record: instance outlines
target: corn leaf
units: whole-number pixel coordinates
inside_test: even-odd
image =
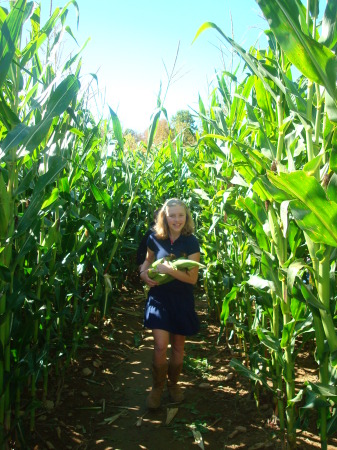
[[[333,173],[327,188],[327,195],[329,199],[337,203],[337,174]]]
[[[20,250],[15,260],[15,264],[18,264],[19,262],[23,257],[34,249],[35,249],[37,245],[37,241],[36,237],[32,234],[29,234],[27,238],[24,242],[23,244],[20,248]]]
[[[310,305],[318,309],[326,311],[326,309],[322,302],[317,299],[312,292],[311,292],[306,284],[304,284],[302,280],[298,278],[298,282],[300,286],[302,294],[306,302]]]
[[[17,231],[18,236],[23,233],[27,230],[34,224],[39,213],[42,205],[44,201],[44,190],[46,186],[54,182],[59,173],[63,170],[67,162],[64,158],[54,158],[48,171],[44,175],[40,176],[35,186],[31,200],[29,205],[20,219],[18,224]]]
[[[275,352],[276,354],[281,355],[281,348],[279,340],[274,336],[273,336],[271,332],[266,329],[263,329],[259,327],[257,327],[256,331],[259,339],[261,343],[271,350]]]
[[[34,37],[23,50],[22,53],[21,65],[24,66],[30,59],[34,57],[38,50],[48,37],[49,35],[54,29],[56,22],[59,18],[59,12],[60,12],[59,8],[56,8],[51,16],[44,26]],[[37,29],[36,22],[40,20],[40,10],[35,11],[35,15],[32,19],[35,23],[35,29]]]
[[[327,432],[328,436],[331,436],[335,434],[337,430],[337,415],[336,413],[328,420],[327,427]]]
[[[328,0],[327,3],[322,22],[322,32],[319,41],[326,46],[332,49],[337,42],[337,4],[336,0]]]
[[[336,124],[337,122],[337,107],[332,97],[327,93],[325,95],[325,102],[327,114],[330,121]]]
[[[58,188],[54,188],[52,191],[52,192],[49,197],[45,200],[44,201],[41,207],[42,210],[45,209],[52,204],[58,199],[59,192]]]
[[[95,187],[94,183],[90,183],[90,185],[91,189],[96,201],[105,203],[109,210],[113,209],[112,208],[112,202],[111,198],[107,192],[100,190],[96,185]]]
[[[20,121],[19,117],[15,113],[8,105],[6,101],[3,97],[2,93],[0,93],[0,117],[8,129],[10,129],[14,126],[20,123]]]
[[[78,58],[82,52],[83,51],[90,40],[90,38],[89,37],[81,48],[79,52],[73,57],[67,61],[63,68],[62,72],[64,72],[68,70],[71,66]]]
[[[1,148],[6,155],[11,149],[24,143],[28,151],[34,151],[38,145],[42,142],[48,132],[54,117],[59,116],[65,111],[70,103],[76,96],[80,88],[80,84],[77,78],[73,75],[70,75],[62,81],[52,94],[48,102],[46,112],[43,119],[36,126],[29,127],[22,123],[18,124],[15,128],[8,133],[5,139],[1,144]]]
[[[311,383],[309,382],[308,384],[311,388],[313,393],[315,393],[327,399],[333,400],[333,401],[336,405],[337,401],[337,388],[336,386],[320,383]]]
[[[322,243],[337,247],[337,203],[327,199],[325,192],[319,183],[313,176],[309,176],[303,171],[297,171],[287,174],[282,172],[278,175],[272,172],[268,172],[268,177],[272,184],[281,189],[288,195],[288,199],[292,201],[288,204],[296,221],[300,228],[306,232],[315,243]]]
[[[11,274],[9,268],[4,265],[0,263],[0,280],[6,282],[6,283],[10,283],[11,279]]]
[[[296,323],[295,320],[292,320],[286,324],[283,325],[282,334],[280,345],[281,348],[285,348],[289,345],[291,345],[291,343],[293,336]]]
[[[277,95],[264,78],[270,78],[278,87],[281,91],[285,93],[285,88],[281,81],[277,77],[273,76],[269,70],[256,58],[252,55],[248,53],[239,45],[232,39],[225,35],[219,27],[215,24],[211,22],[205,22],[198,30],[193,41],[194,42],[202,32],[209,28],[212,28],[218,31],[221,36],[231,45],[239,56],[244,60],[247,65],[251,70],[261,81],[266,91],[268,91],[275,101],[277,100]],[[244,88],[246,83],[243,83]],[[232,112],[233,105],[230,111]]]
[[[2,240],[4,238],[8,228],[10,217],[10,196],[7,190],[6,184],[3,178],[3,176],[1,172],[0,173],[0,236]]]
[[[8,15],[1,28],[0,47],[0,86],[3,84],[13,59],[18,41],[21,34],[22,27],[25,16],[26,0],[18,0]]]
[[[238,287],[234,286],[231,290],[225,297],[222,304],[222,309],[220,319],[222,324],[225,325],[227,320],[229,316],[229,311],[230,313],[229,307],[230,303],[234,300],[236,300],[238,293],[240,290]]]
[[[158,123],[162,110],[162,108],[158,108],[153,114],[151,123],[149,129],[149,133],[147,147],[148,151],[151,149],[153,142]]]
[[[246,377],[252,381],[256,383],[261,383],[268,391],[272,391],[272,389],[268,384],[265,379],[259,376],[251,370],[246,367],[238,360],[234,358],[232,358],[229,364],[229,366],[233,368],[240,374]]]
[[[302,260],[294,260],[289,266],[287,270],[287,284],[289,292],[291,293],[292,291],[296,276],[298,275],[298,273],[302,268],[307,267],[306,263]]]
[[[320,408],[329,407],[330,403],[326,400],[316,393],[314,393],[309,389],[307,387],[305,398],[305,405],[300,407],[300,411],[307,409],[316,409]]]
[[[301,73],[310,80],[326,87],[327,90],[335,101],[337,99],[336,88],[336,82],[337,60],[335,55],[330,49],[313,39],[302,31],[299,19],[301,15],[300,6],[296,0],[256,0],[264,15],[268,21],[269,25],[281,47],[289,59]]]
[[[117,141],[122,151],[123,151],[124,147],[124,141],[123,137],[122,128],[120,122],[116,113],[109,107],[110,113],[112,119],[115,138]]]

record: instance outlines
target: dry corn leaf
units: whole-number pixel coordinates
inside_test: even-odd
[[[204,447],[203,439],[201,433],[193,428],[192,426],[191,429],[194,437],[195,443],[203,450],[205,450]]]
[[[228,437],[231,439],[237,435],[238,433],[239,435],[239,430],[235,429],[231,434],[230,433]]]
[[[125,411],[123,411],[115,415],[104,419],[104,422],[100,424],[107,424],[109,425],[116,421],[119,417],[127,415],[127,412]]]
[[[92,374],[93,373],[91,369],[87,367],[82,370],[82,373],[84,376],[88,376]]]
[[[199,386],[200,389],[211,389],[211,384],[209,383],[203,382],[205,383],[200,383]]]
[[[143,417],[139,417],[136,423],[136,426],[139,427],[142,425]]]
[[[167,408],[167,416],[166,420],[165,425],[169,425],[169,424],[173,419],[176,415],[178,411],[179,408]]]
[[[142,425],[143,419],[147,413],[147,412],[145,413],[141,416],[139,417],[136,423],[136,426],[139,427]]]
[[[265,448],[265,443],[259,443],[255,444],[253,446],[249,447],[249,450],[260,450]]]

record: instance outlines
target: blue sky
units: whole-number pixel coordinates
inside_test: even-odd
[[[69,7],[69,23],[80,46],[90,37],[90,41],[83,53],[82,85],[86,86],[90,80],[90,73],[96,73],[98,78],[100,94],[90,106],[100,114],[108,115],[107,104],[118,114],[123,128],[131,128],[137,131],[144,131],[150,123],[150,117],[156,107],[156,101],[161,82],[163,92],[166,88],[168,80],[166,70],[171,73],[178,46],[180,44],[173,82],[169,88],[165,103],[169,118],[180,109],[197,108],[199,93],[207,105],[212,80],[217,69],[230,68],[230,51],[221,54],[219,36],[214,30],[207,30],[191,45],[195,35],[199,27],[206,21],[214,22],[227,34],[231,36],[231,13],[235,39],[246,48],[253,44],[267,26],[255,0],[172,0],[165,2],[154,0],[95,0],[77,0],[80,12],[79,29],[75,26],[76,14],[75,8]],[[75,42],[67,37],[67,46],[63,49],[62,59],[66,60],[70,47],[75,53],[77,46]],[[44,21],[49,14],[50,0],[42,0],[42,12]],[[53,9],[66,4],[66,0],[52,0]]]
[[[189,108],[198,109],[198,94],[207,103],[216,70],[230,69],[231,59],[229,48],[224,48],[219,39],[220,35],[214,30],[207,30],[192,44],[196,32],[203,23],[209,21],[219,26],[225,34],[231,36],[233,24],[234,39],[246,49],[255,44],[257,40],[264,46],[263,30],[268,27],[255,0],[171,0],[167,2],[155,0],[77,0],[80,11],[80,20],[78,30],[75,23],[76,15],[75,8],[69,7],[69,24],[81,47],[88,37],[92,38],[83,52],[82,87],[86,87],[91,79],[90,73],[97,73],[100,92],[90,104],[96,114],[108,116],[107,104],[118,114],[123,129],[130,128],[140,132],[145,130],[150,122],[150,117],[156,107],[156,101],[161,82],[165,92],[168,80],[166,70],[171,73],[179,43],[180,47],[173,82],[170,86],[165,103],[169,118],[179,110]],[[69,38],[62,55],[63,61],[67,59],[70,47],[76,53],[76,42]],[[42,12],[45,20],[49,14],[50,0],[42,0]],[[66,4],[68,0],[52,0],[53,9]]]

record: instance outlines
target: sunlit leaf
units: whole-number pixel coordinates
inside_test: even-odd
[[[41,207],[41,210],[45,209],[53,203],[58,199],[59,192],[58,188],[54,188],[51,194],[43,203]]]
[[[4,82],[16,50],[16,46],[20,37],[24,19],[25,17],[26,0],[18,0],[13,6],[1,27],[0,48],[0,87]]]
[[[268,177],[275,186],[287,193],[288,199],[292,199],[289,205],[297,224],[309,235],[314,242],[337,246],[337,204],[327,199],[325,192],[314,176],[308,176],[304,171],[296,171],[288,174],[284,173],[277,175],[272,172],[268,172]]]
[[[312,81],[325,86],[330,95],[336,100],[336,78],[337,60],[335,55],[332,51],[303,32],[298,18],[301,16],[298,3],[294,0],[256,0],[264,14],[282,49],[293,64],[308,78]]]

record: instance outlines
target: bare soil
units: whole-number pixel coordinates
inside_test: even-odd
[[[201,300],[197,300],[197,308],[201,323],[201,332],[187,341],[184,371],[181,380],[186,399],[181,405],[170,404],[168,396],[164,391],[161,409],[151,412],[146,409],[145,400],[151,385],[151,364],[153,340],[150,332],[142,328],[142,317],[145,300],[141,289],[124,292],[120,299],[114,303],[111,320],[107,320],[103,326],[89,327],[75,360],[63,379],[52,378],[50,382],[49,399],[44,408],[38,409],[36,431],[32,434],[26,431],[27,450],[62,450],[66,449],[89,450],[180,450],[204,448],[213,450],[236,449],[269,449],[277,450],[286,448],[284,436],[280,432],[274,414],[272,400],[267,394],[261,395],[259,409],[252,397],[249,381],[239,376],[228,366],[232,356],[224,337],[217,343],[219,332],[218,324],[212,322],[207,313],[207,304]],[[313,429],[309,431],[298,430],[298,448],[304,450],[320,449],[319,438]],[[307,378],[316,379],[317,372],[310,362],[310,355],[302,355],[301,366],[298,370],[298,383]],[[329,450],[337,449],[337,439],[330,439]],[[170,422],[168,414],[175,414]]]

